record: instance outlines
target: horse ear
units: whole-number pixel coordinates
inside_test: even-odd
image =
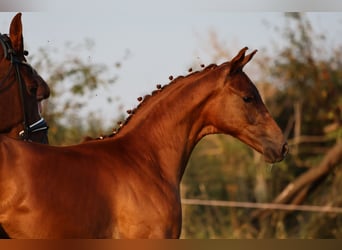
[[[17,13],[12,20],[11,24],[10,25],[10,30],[9,34],[13,49],[18,53],[23,52],[23,39],[22,30],[21,13]]]
[[[230,63],[230,67],[229,74],[233,74],[237,72],[242,70],[245,65],[249,62],[257,51],[258,50],[255,50],[251,53],[246,56],[245,57],[245,53],[248,49],[248,47],[243,47],[245,48],[241,49],[239,53],[232,59]]]

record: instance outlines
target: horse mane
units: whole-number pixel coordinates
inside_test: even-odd
[[[198,79],[219,66],[216,64],[211,64],[205,67],[205,65],[201,63],[202,70],[195,71],[191,68],[188,69],[189,74],[185,76],[181,75],[175,78],[171,75],[169,78],[170,82],[165,85],[157,84],[156,89],[151,92],[152,93],[147,95],[138,97],[137,99],[139,103],[134,109],[130,109],[125,112],[129,115],[123,121],[119,121],[113,129],[112,133],[108,135],[102,135],[94,139],[97,140],[101,140],[114,137],[116,135],[126,126],[132,117],[144,107],[148,105],[150,101],[154,97],[158,95],[167,89],[171,86],[178,84],[184,80],[189,80],[190,78],[194,78]],[[90,137],[85,137],[84,140],[85,141],[95,140]]]

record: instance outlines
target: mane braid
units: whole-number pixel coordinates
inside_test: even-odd
[[[128,116],[123,122],[121,121],[118,122],[118,126],[114,127],[113,131],[112,133],[108,135],[104,135],[96,138],[96,140],[102,140],[107,138],[111,138],[118,134],[123,127],[127,124],[134,114],[136,114],[141,107],[145,106],[148,101],[149,100],[153,97],[157,95],[161,92],[168,88],[169,86],[173,85],[179,81],[190,77],[196,76],[200,74],[204,74],[218,67],[219,66],[215,64],[211,64],[209,65],[203,69],[198,71],[192,72],[192,68],[189,69],[190,74],[189,74],[185,76],[179,76],[175,78],[174,79],[171,75],[168,79],[173,79],[169,82],[170,83],[163,86],[159,84],[156,85],[156,89],[151,92],[153,93],[149,94],[148,94],[143,97],[138,97],[137,99],[140,103],[135,107],[137,108],[131,109],[126,111],[128,115]],[[201,65],[202,68],[205,65]]]

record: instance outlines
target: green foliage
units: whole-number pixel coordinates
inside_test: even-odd
[[[182,196],[198,199],[236,200],[241,201],[250,200],[253,196],[253,190],[255,170],[253,163],[253,151],[241,143],[230,137],[221,135],[211,135],[202,140],[196,147],[191,157],[182,182]],[[198,206],[184,206],[184,219],[186,226],[183,228],[182,237],[189,238],[231,238],[234,230],[233,225],[229,226],[230,220],[239,214],[241,216],[246,215],[246,211],[216,207]]]
[[[324,36],[316,35],[313,31],[310,23],[306,17],[297,13],[291,13],[286,15],[288,20],[288,27],[285,28],[284,37],[288,44],[278,52],[278,56],[274,59],[274,66],[270,65],[272,78],[271,81],[276,82],[283,91],[279,92],[270,104],[271,108],[275,106],[283,108],[277,116],[283,120],[279,121],[284,128],[287,126],[286,121],[290,120],[289,115],[293,114],[294,103],[298,103],[305,108],[302,117],[303,125],[301,133],[306,135],[310,134],[321,135],[324,133],[323,129],[327,125],[334,119],[338,118],[333,114],[341,103],[341,95],[337,94],[342,92],[341,64],[342,62],[340,55],[342,51],[339,49],[326,51],[325,41]],[[315,126],[311,126],[314,122]]]
[[[77,44],[67,43],[63,50],[58,49],[53,50],[48,47],[40,49],[39,53],[34,56],[30,59],[37,71],[45,73],[46,77],[44,77],[50,88],[51,92],[49,99],[44,102],[44,117],[47,121],[49,125],[49,140],[51,144],[57,145],[78,143],[86,136],[96,137],[103,133],[107,132],[111,129],[105,128],[100,116],[93,111],[88,109],[92,104],[89,100],[95,97],[98,89],[103,88],[107,88],[117,80],[117,76],[115,72],[108,72],[108,68],[105,64],[94,63],[91,56],[82,57],[82,55],[91,55],[93,44],[92,40],[85,40],[83,44]],[[109,103],[114,99],[110,95],[102,97]],[[68,54],[66,58],[58,58],[62,50],[64,54]]]

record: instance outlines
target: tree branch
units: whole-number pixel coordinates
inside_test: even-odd
[[[287,203],[292,204],[300,204],[305,198],[309,192],[310,188],[315,182],[326,176],[332,171],[335,166],[341,162],[342,158],[342,143],[338,142],[328,151],[323,159],[319,165],[311,168],[306,172],[300,176],[295,180],[287,185],[284,189],[273,201],[273,203],[278,204],[283,204]],[[261,210],[257,211],[252,214],[252,218],[254,219],[257,217],[264,217],[268,215],[270,210],[269,209],[265,210]]]

